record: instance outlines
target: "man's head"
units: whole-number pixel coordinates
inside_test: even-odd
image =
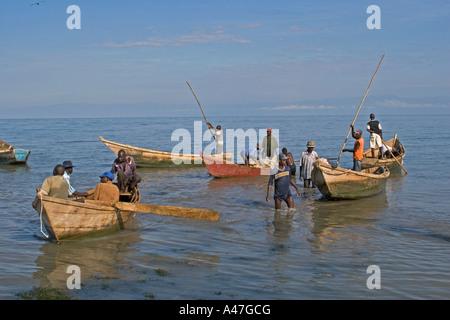
[[[284,165],[286,164],[286,160],[288,159],[286,155],[282,154],[280,154],[279,157],[279,163],[280,165]]]
[[[221,125],[217,125],[216,129],[219,130],[221,130]]]
[[[285,148],[282,148],[282,153],[285,154],[287,153],[287,148],[283,147]]]
[[[101,182],[104,183],[106,183],[108,181],[113,181],[114,177],[114,174],[112,172],[108,171],[109,172],[106,172],[99,176],[101,178]]]
[[[73,171],[73,167],[74,167],[71,161],[64,161],[63,164],[62,164],[65,170],[68,174],[71,174]]]
[[[373,120],[375,119],[375,115],[373,114],[374,113],[370,114],[370,119]]]
[[[122,150],[119,150],[118,154],[118,158],[121,163],[122,161],[122,163],[126,161],[126,154],[125,150],[121,149]]]
[[[361,138],[362,134],[362,130],[360,129],[356,130],[355,133],[356,139],[357,139]]]
[[[273,129],[269,128],[267,130],[267,136],[271,136],[272,130]]]
[[[59,164],[57,165],[56,165],[53,171],[53,175],[55,176],[58,175],[62,175],[60,176],[64,175],[64,173],[65,169],[63,165]]]

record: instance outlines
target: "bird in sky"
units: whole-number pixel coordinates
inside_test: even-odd
[[[36,5],[41,5],[39,4],[47,1],[41,1],[39,2],[38,2],[31,4],[31,6]]]

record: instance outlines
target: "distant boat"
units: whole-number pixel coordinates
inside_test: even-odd
[[[404,147],[395,134],[394,138],[383,142],[388,146],[392,148],[393,147],[395,158],[388,152],[387,157],[386,156],[381,159],[376,158],[372,158],[372,153],[370,148],[364,151],[363,153],[362,168],[365,169],[373,167],[385,166],[392,170],[394,168],[399,167],[399,163],[403,165],[403,160],[405,156],[406,152]]]
[[[385,188],[387,179],[390,174],[388,167],[374,167],[357,172],[352,170],[346,169],[339,167],[334,168],[329,164],[321,161],[317,161],[312,172],[312,180],[324,197],[331,199],[356,199],[374,195],[382,192]]]
[[[106,140],[101,136],[98,138],[110,149],[117,155],[120,149],[125,150],[126,154],[132,156],[135,160],[136,166],[141,167],[159,167],[176,166],[178,161],[181,165],[186,166],[187,164],[203,166],[202,158],[200,154],[180,154],[174,153],[141,148]],[[228,154],[223,154],[223,158],[230,158],[234,155],[230,153]]]
[[[70,199],[60,199],[53,197],[43,196],[37,195],[32,204],[33,207],[41,217],[41,221],[48,233],[48,237],[57,241],[82,237],[88,235],[104,234],[122,229],[133,220],[136,214],[136,211],[119,210],[110,203],[101,201],[87,200],[80,202]],[[135,203],[140,202],[140,192],[121,194],[121,201]]]
[[[264,175],[266,176],[270,175],[271,166],[261,166],[253,165],[247,166],[243,164],[238,164],[221,160],[209,155],[201,154],[204,162],[208,170],[210,175],[218,178],[233,177],[244,177]]]
[[[28,158],[30,154],[30,150],[20,149],[15,148],[12,146],[1,140],[0,141],[0,164],[26,164]]]

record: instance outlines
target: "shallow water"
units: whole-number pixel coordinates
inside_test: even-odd
[[[38,215],[31,206],[36,190],[57,164],[70,159],[75,166],[71,182],[80,191],[91,189],[99,180],[98,175],[110,169],[115,155],[97,139],[100,135],[109,140],[162,151],[170,151],[178,143],[170,140],[174,129],[184,128],[191,132],[199,118],[65,119],[0,120],[0,138],[18,148],[32,149],[27,166],[0,166],[0,210],[2,217],[0,240],[0,299],[21,299],[16,295],[37,288],[57,288],[78,299],[152,299],[156,300],[207,299],[450,299],[450,284],[448,266],[450,259],[449,175],[445,165],[450,155],[449,130],[433,134],[435,128],[446,127],[450,119],[448,115],[419,115],[389,117],[378,114],[386,141],[397,133],[407,152],[404,164],[407,175],[400,169],[393,171],[384,192],[372,197],[351,201],[325,201],[316,189],[304,189],[296,179],[303,196],[294,198],[295,209],[276,212],[272,203],[265,202],[267,177],[219,179],[212,178],[204,167],[189,169],[140,169],[142,202],[149,203],[215,209],[221,212],[220,222],[209,222],[138,213],[135,220],[127,229],[101,237],[64,242],[58,245],[44,240],[40,230]],[[280,141],[298,160],[308,140],[315,140],[317,154],[323,157],[338,157],[353,116],[307,116],[301,117],[224,118],[218,120],[223,128],[262,129],[269,127],[280,129]],[[78,265],[81,271],[81,289],[67,290],[68,265]],[[369,276],[366,269],[371,265],[378,265],[381,271],[381,289],[368,289],[366,282]],[[343,153],[340,166],[351,168],[351,153]],[[365,123],[364,115],[360,114],[355,126],[363,128]],[[350,137],[347,142],[349,148],[354,140]]]

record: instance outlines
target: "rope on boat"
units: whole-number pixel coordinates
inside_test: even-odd
[[[44,233],[42,225],[43,225],[42,217],[43,209],[43,198],[45,191],[41,190],[38,194],[41,202],[40,215],[40,230],[43,235],[47,238],[49,238],[49,236],[48,235]]]

